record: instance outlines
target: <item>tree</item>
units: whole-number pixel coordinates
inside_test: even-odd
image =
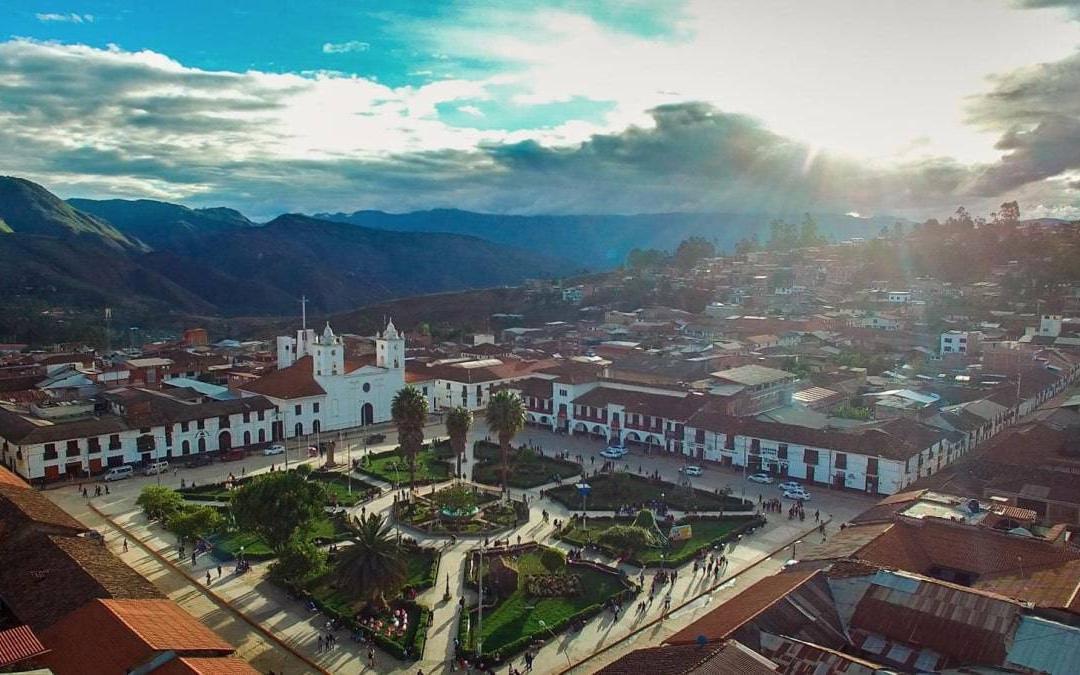
[[[524,428],[526,417],[525,407],[521,399],[516,393],[503,389],[490,398],[486,411],[486,423],[491,432],[497,434],[500,446],[501,464],[501,481],[504,494],[506,490],[506,484],[509,470],[508,466],[509,462],[510,446],[513,437]]]
[[[270,566],[270,574],[280,580],[299,582],[321,575],[327,568],[328,554],[311,541],[294,538],[288,542],[276,561]]]
[[[775,219],[770,224],[770,239],[768,245],[769,250],[784,251],[789,251],[797,246],[799,239],[797,226],[792,223],[788,223],[780,219]]]
[[[816,221],[809,213],[805,213],[803,221],[800,226],[798,246],[803,248],[819,246],[825,244],[825,237],[820,234]]]
[[[397,393],[393,399],[391,411],[394,422],[397,427],[399,446],[404,459],[409,467],[410,486],[415,484],[416,463],[418,455],[423,446],[424,436],[424,427],[427,417],[427,403],[422,393],[416,387],[406,386]]]
[[[353,534],[353,543],[343,549],[335,566],[334,573],[337,585],[358,594],[362,599],[381,610],[386,606],[386,597],[396,595],[406,581],[408,573],[407,563],[399,545],[392,536],[390,523],[380,514],[369,513],[366,517],[350,524]]]
[[[667,260],[668,256],[663,251],[656,249],[642,249],[634,248],[628,253],[626,263],[629,268],[638,271],[662,266]]]
[[[693,236],[682,241],[677,248],[675,254],[676,263],[683,269],[688,269],[693,267],[702,260],[715,257],[716,253],[715,246],[705,238],[697,236]]]
[[[467,437],[473,421],[472,413],[466,407],[460,406],[454,408],[447,413],[446,420],[446,427],[449,438],[449,444],[456,457],[456,475],[460,477],[462,470],[462,459],[467,447]]]
[[[753,233],[749,238],[745,237],[740,240],[736,243],[734,251],[736,255],[743,255],[760,250],[760,245],[757,234]]]
[[[176,533],[181,540],[195,540],[217,532],[224,524],[225,520],[217,508],[205,505],[186,508],[174,513],[169,517],[167,525],[168,529]]]
[[[232,501],[233,514],[238,525],[260,537],[279,556],[291,539],[303,536],[323,513],[327,498],[325,489],[320,483],[306,480],[305,476],[295,471],[267,473],[257,477],[234,493]]]
[[[183,509],[185,503],[183,497],[173,489],[162,486],[153,485],[144,487],[136,501],[136,505],[142,508],[150,520],[166,520],[173,515]]]

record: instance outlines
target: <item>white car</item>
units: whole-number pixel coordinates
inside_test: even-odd
[[[809,501],[811,498],[810,494],[804,490],[800,489],[801,490],[787,490],[783,492],[783,497],[786,499],[801,501]]]
[[[609,459],[620,459],[630,452],[624,447],[618,446],[612,446],[607,448],[599,453],[603,457]]]
[[[271,445],[263,450],[263,456],[269,456],[283,454],[285,453],[285,447],[282,445]]]
[[[771,484],[775,481],[768,473],[761,472],[747,475],[747,479],[753,482],[761,483],[766,484]]]
[[[703,470],[700,466],[692,465],[680,467],[679,471],[684,474],[688,476],[700,476],[703,474]]]
[[[778,485],[778,489],[785,491],[802,491],[803,487],[800,483],[793,481],[786,481]]]

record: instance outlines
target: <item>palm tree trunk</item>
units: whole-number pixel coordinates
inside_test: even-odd
[[[507,490],[509,452],[511,437],[505,434],[500,434],[499,439],[500,443],[501,465],[501,476],[502,490],[505,496]]]

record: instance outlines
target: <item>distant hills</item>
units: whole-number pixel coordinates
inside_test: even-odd
[[[526,278],[568,273],[572,268],[563,261],[464,235],[385,231],[297,215],[283,215],[265,224],[254,223],[232,209],[196,209],[150,200],[62,201],[39,185],[19,178],[0,176],[0,336],[18,337],[19,330],[2,322],[30,307],[94,310],[109,306],[152,318],[171,313],[221,316],[297,314],[299,296],[308,295],[310,312],[341,311],[409,295],[513,284]]]
[[[632,248],[653,248],[672,251],[684,238],[700,235],[712,241],[721,249],[731,251],[740,239],[757,235],[763,243],[769,238],[769,223],[777,217],[800,222],[804,214],[742,213],[671,213],[628,215],[517,216],[479,213],[449,209],[442,209],[401,214],[392,214],[380,211],[358,211],[351,213],[319,213],[315,217],[368,227],[405,232],[444,232],[482,237],[497,244],[522,248],[569,261],[573,264],[594,270],[611,269],[623,263]],[[897,220],[891,217],[862,218],[839,214],[813,214],[821,232],[833,240],[876,234],[883,225],[890,225]]]

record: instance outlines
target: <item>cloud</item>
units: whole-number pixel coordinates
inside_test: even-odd
[[[326,54],[339,54],[357,52],[367,52],[370,48],[370,43],[354,40],[345,42],[337,43],[327,42],[322,45],[322,52]]]
[[[994,147],[1003,152],[999,162],[987,167],[977,181],[975,192],[982,195],[997,195],[1042,181],[1058,178],[1067,179],[1070,173],[1080,171],[1080,52],[1060,61],[1025,68],[995,77],[990,91],[973,99],[969,106],[969,121],[1000,135]]]
[[[90,14],[66,13],[38,13],[34,15],[39,21],[44,22],[87,23],[92,23],[95,19],[94,15]]]
[[[484,117],[484,113],[477,107],[473,105],[464,105],[457,108],[458,111],[471,116],[478,117]]]
[[[442,206],[511,213],[653,212],[668,211],[788,212],[830,210],[922,216],[951,212],[959,202],[978,209],[971,200],[1005,201],[981,184],[999,166],[971,166],[946,157],[924,154],[899,162],[870,162],[809,145],[772,129],[757,117],[725,111],[707,102],[684,102],[653,106],[633,123],[610,129],[579,123],[513,131],[473,129],[439,120],[438,109],[468,109],[474,101],[486,101],[505,80],[441,80],[415,87],[393,87],[368,79],[331,73],[296,74],[218,72],[191,68],[156,52],[16,40],[0,43],[0,173],[27,176],[67,196],[142,196],[201,205],[230,204],[260,218],[287,211],[328,211],[376,208],[398,211]],[[1066,184],[1050,185],[1033,173],[1036,187],[1023,186],[1041,204],[1070,193]],[[1030,102],[997,106],[1024,121]],[[1027,92],[1027,78],[1015,76],[1003,91]],[[1058,81],[1058,100],[1076,91],[1068,78]],[[1009,141],[1018,147],[1028,140],[1020,129]],[[1057,204],[1077,206],[1076,198],[1062,198]]]

